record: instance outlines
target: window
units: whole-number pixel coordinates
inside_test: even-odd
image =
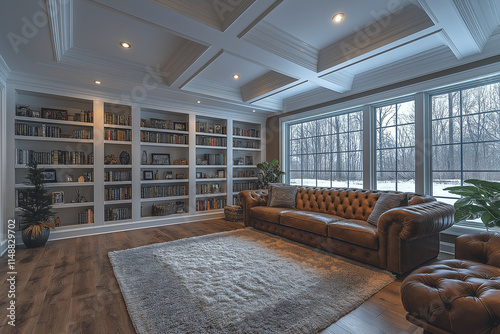
[[[414,101],[408,101],[403,103],[393,104],[375,108],[376,118],[376,188],[383,190],[395,190],[409,192],[415,192],[415,105]]]
[[[290,183],[296,185],[327,187],[349,187],[362,188],[363,184],[362,144],[363,140],[362,133],[363,126],[362,121],[362,111],[356,111],[289,125],[288,129],[289,147],[289,160],[287,164]]]
[[[432,194],[441,201],[453,204],[458,198],[442,189],[451,186],[463,185],[463,181],[469,179],[479,179],[500,182],[500,82],[472,88],[457,90],[443,94],[431,96],[432,112]]]

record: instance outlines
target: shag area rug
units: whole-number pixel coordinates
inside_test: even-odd
[[[395,279],[390,273],[372,268],[349,260],[252,229],[239,230],[189,238],[120,251],[110,252],[109,256],[131,318],[138,333],[218,333],[259,333],[318,333],[358,306],[365,300]]]

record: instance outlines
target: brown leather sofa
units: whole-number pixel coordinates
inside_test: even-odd
[[[409,206],[389,210],[379,217],[378,226],[371,225],[367,220],[381,194],[388,191],[339,188],[298,187],[296,207],[292,209],[267,207],[267,190],[247,190],[239,193],[239,201],[242,206],[245,225],[269,232],[299,242],[382,268],[400,274],[404,273],[437,256],[439,252],[439,232],[453,225],[454,208],[450,205],[436,201],[433,197],[408,193]]]
[[[459,236],[455,243],[455,255],[456,259],[444,260],[417,270],[405,279],[401,288],[401,296],[404,308],[408,312],[407,319],[413,323],[423,328],[425,333],[441,334],[446,333],[469,334],[487,334],[500,333],[500,234],[488,233]]]

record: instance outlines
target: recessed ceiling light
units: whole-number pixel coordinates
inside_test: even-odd
[[[333,22],[337,22],[335,23],[341,22],[344,18],[344,14],[342,13],[339,13],[335,14],[332,18]]]
[[[103,83],[101,81],[97,80],[95,80],[94,83],[98,85],[101,85]]]
[[[131,44],[127,42],[123,41],[124,42],[120,42],[120,45],[124,48],[129,49],[127,48],[131,48]]]
[[[256,111],[257,110],[253,110],[251,111],[255,113]]]
[[[201,101],[199,100],[198,99],[197,104],[201,104]]]
[[[238,79],[240,76],[238,74],[234,74],[233,77],[234,79]]]

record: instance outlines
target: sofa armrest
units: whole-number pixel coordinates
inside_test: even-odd
[[[239,192],[238,197],[239,204],[242,206],[243,212],[243,217],[245,225],[248,225],[250,217],[250,209],[255,206],[267,206],[267,197],[268,191],[264,189],[259,190],[246,190]]]
[[[463,235],[458,237],[455,242],[455,258],[465,260],[469,260],[486,264],[498,267],[500,267],[500,233],[487,232],[485,233],[480,233]]]
[[[452,226],[454,222],[454,210],[453,206],[442,202],[433,201],[420,204],[392,209],[381,215],[378,222],[378,233],[388,233],[391,229],[391,225],[396,224],[401,225],[395,230],[399,235],[399,239],[408,241],[426,236],[436,234]]]

